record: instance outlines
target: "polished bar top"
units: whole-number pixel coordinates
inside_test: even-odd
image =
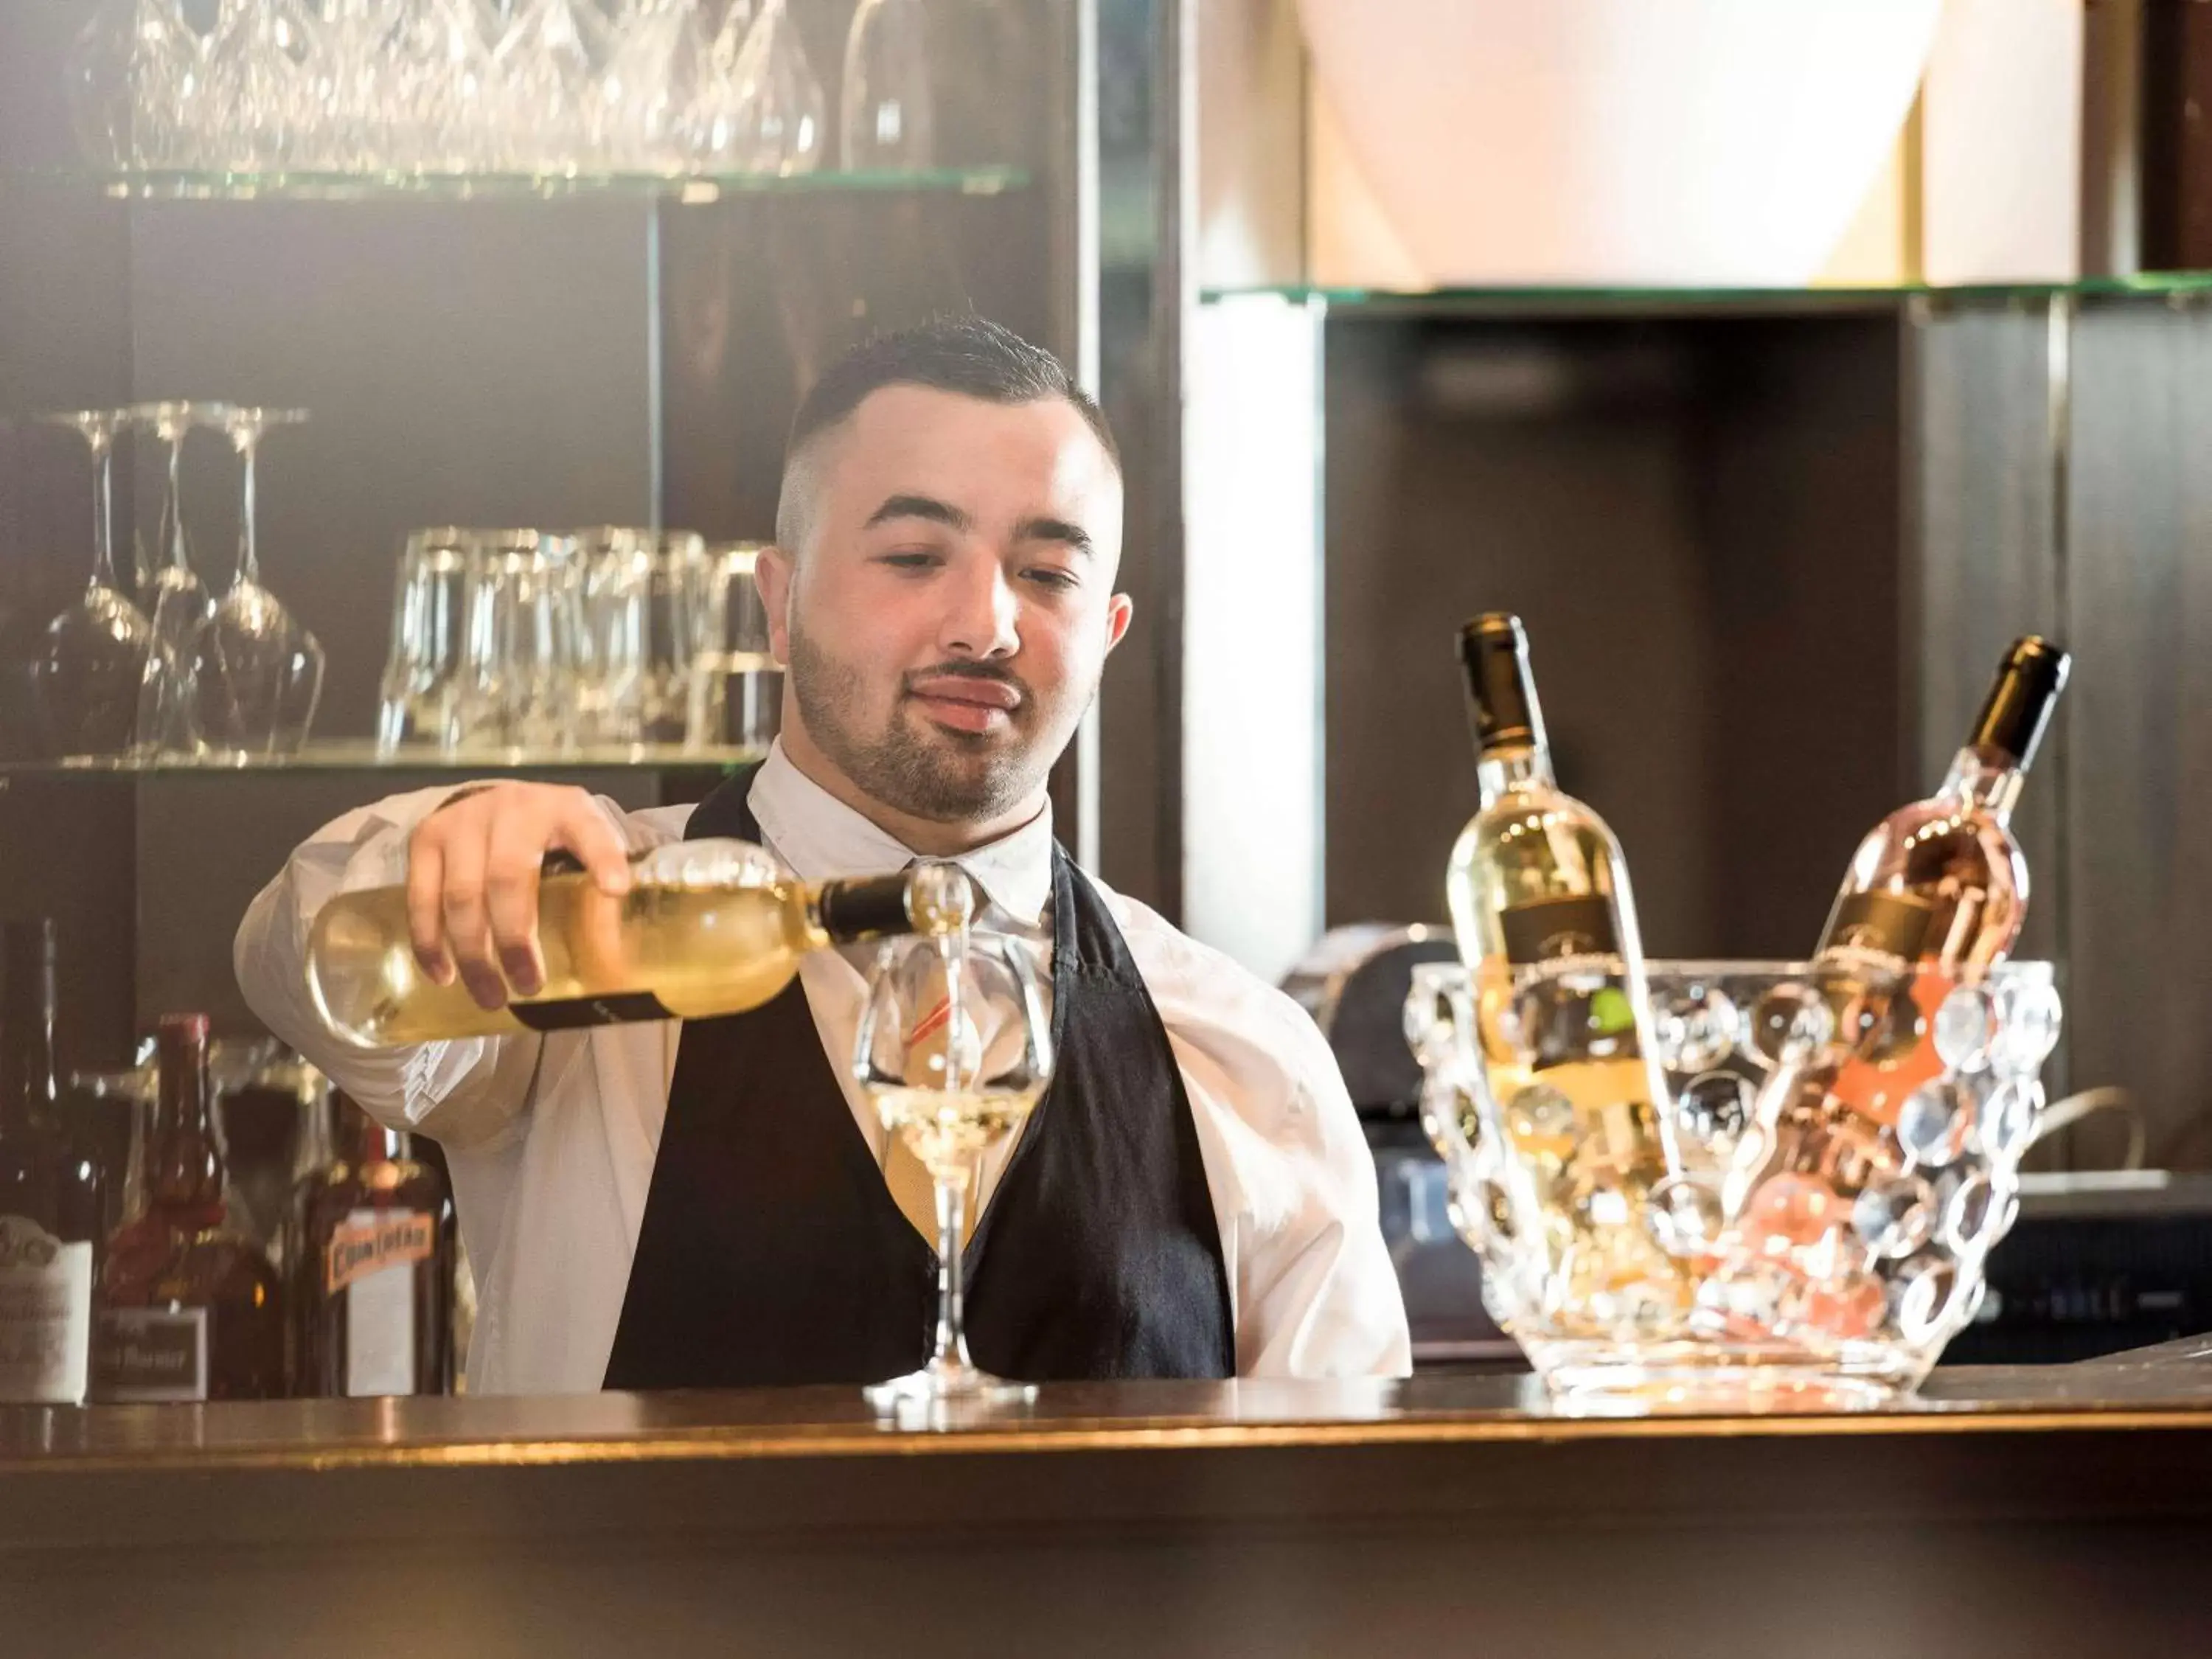
[[[0,1476],[39,1471],[520,1466],[744,1459],[857,1458],[978,1453],[1233,1449],[1739,1437],[1923,1436],[2212,1428],[2212,1358],[2199,1362],[2178,1355],[2062,1367],[1938,1370],[1917,1398],[1872,1411],[1774,1408],[1730,1415],[1662,1408],[1630,1414],[1552,1402],[1529,1376],[1423,1376],[1406,1382],[1143,1382],[1046,1386],[1030,1407],[988,1411],[952,1409],[879,1418],[854,1389],[403,1400],[308,1401],[188,1406],[0,1409]]]

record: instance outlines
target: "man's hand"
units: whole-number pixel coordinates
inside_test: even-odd
[[[623,842],[589,793],[575,787],[508,781],[467,791],[446,803],[419,824],[410,839],[407,893],[411,945],[424,972],[438,985],[451,984],[458,973],[475,1002],[487,1009],[500,1008],[512,994],[527,998],[543,989],[545,971],[538,942],[538,890],[542,862],[550,851],[566,851],[580,860],[602,893],[618,896],[630,888],[630,871]]]

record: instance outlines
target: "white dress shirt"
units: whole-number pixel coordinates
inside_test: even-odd
[[[443,787],[398,796],[342,817],[303,844],[248,909],[234,943],[234,964],[244,995],[264,1021],[382,1122],[439,1139],[453,1175],[459,1224],[478,1280],[478,1316],[468,1367],[471,1391],[555,1394],[599,1389],[619,1320],[672,1079],[681,1024],[668,1021],[360,1051],[337,1042],[319,1022],[304,984],[305,942],[314,915],[337,892],[404,881],[410,833],[454,791]],[[1190,1102],[1231,1285],[1239,1375],[1318,1377],[1405,1375],[1411,1352],[1400,1290],[1378,1227],[1375,1170],[1331,1052],[1309,1017],[1285,995],[1095,879],[1161,1016]],[[777,746],[756,776],[748,798],[769,850],[807,881],[896,870],[915,855],[805,776]],[[957,860],[987,896],[981,926],[1023,934],[1049,956],[1052,830],[1048,810],[1026,826]],[[827,1054],[850,1054],[865,989],[859,968],[836,951],[807,957],[800,979]],[[629,813],[599,801],[634,852],[682,837],[690,805]],[[838,1064],[854,1117],[881,1163],[886,1138],[874,1114]],[[988,1162],[979,1192],[986,1203],[1012,1146]]]

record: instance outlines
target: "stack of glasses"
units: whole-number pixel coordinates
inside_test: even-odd
[[[107,0],[79,36],[66,70],[73,117],[86,155],[96,166],[130,168],[350,174],[804,173],[819,166],[825,141],[825,96],[784,0]],[[933,162],[932,82],[919,0],[862,0],[848,38],[843,71],[841,166],[854,171],[925,169]]]
[[[88,445],[94,466],[93,571],[83,595],[50,622],[33,665],[44,745],[54,757],[240,763],[292,755],[304,745],[318,707],[325,661],[321,643],[260,580],[255,484],[259,443],[270,429],[305,421],[307,411],[171,400],[117,410],[76,410],[45,417],[78,433]],[[213,428],[226,437],[241,462],[240,542],[227,586],[218,597],[199,573],[183,516],[181,479],[185,441],[196,428]],[[164,447],[167,475],[155,568],[118,572],[112,521],[114,440],[129,428],[150,431]]]
[[[411,750],[446,754],[555,755],[678,744],[687,750],[762,751],[776,734],[782,674],[770,654],[766,617],[752,580],[757,548],[743,543],[709,547],[696,534],[606,527],[562,536],[536,531],[428,530],[410,536],[401,559],[379,720],[378,751],[387,759]]]

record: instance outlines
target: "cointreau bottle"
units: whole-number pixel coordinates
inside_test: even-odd
[[[86,1398],[94,1284],[102,1217],[102,1183],[98,1164],[70,1146],[57,1120],[59,1093],[54,1065],[55,951],[53,924],[9,923],[0,937],[0,1403],[81,1404]]]
[[[96,1322],[94,1395],[101,1401],[128,1402],[273,1398],[285,1393],[284,1322],[277,1276],[262,1248],[232,1224],[225,1199],[225,1159],[214,1120],[208,1063],[208,1021],[204,1014],[165,1016],[158,1031],[160,1095],[140,1151],[141,1205],[110,1239],[102,1276],[102,1308]]]
[[[453,1376],[453,1320],[455,1269],[453,1208],[445,1179],[437,1167],[413,1158],[407,1136],[390,1131],[348,1103],[339,1154],[305,1183],[298,1207],[300,1233],[289,1262],[297,1334],[295,1386],[301,1394],[344,1397],[450,1393]]]

